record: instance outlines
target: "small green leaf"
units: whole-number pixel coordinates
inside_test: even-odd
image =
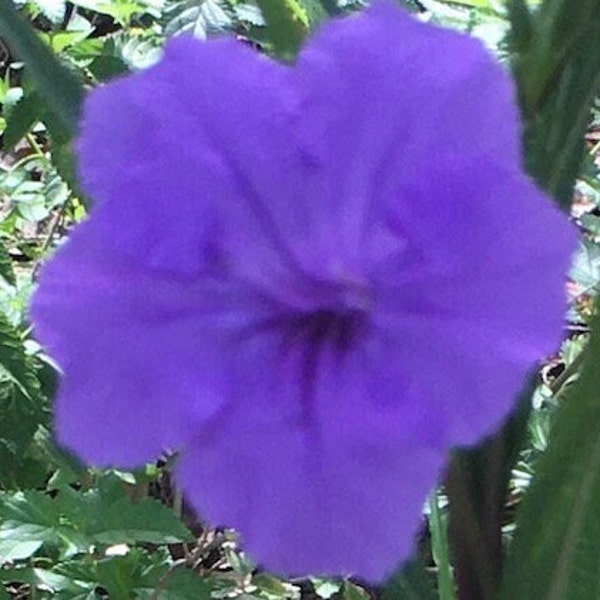
[[[158,581],[154,581],[154,588],[136,588],[136,598],[143,598],[147,600],[210,600],[212,588],[208,581],[201,579],[199,575],[193,571],[183,568],[179,568],[168,572]]]
[[[66,8],[66,0],[29,0],[43,15],[53,23],[57,24],[61,22],[64,16]]]
[[[492,4],[491,4],[490,0],[452,0],[452,4],[455,4],[474,8],[483,9],[488,9],[492,8]]]
[[[11,258],[4,244],[0,240],[0,276],[9,284],[13,286],[16,285],[16,279],[12,264]]]
[[[0,312],[0,366],[4,371],[8,377],[19,389],[24,396],[30,399],[36,395],[39,391],[39,384],[32,366],[30,357],[26,355],[21,337],[15,329],[8,321],[4,315]]]
[[[316,595],[324,600],[328,600],[336,594],[338,594],[343,582],[327,578],[323,578],[311,577],[310,580],[314,588]]]
[[[328,18],[329,14],[322,2],[318,0],[298,0],[300,5],[306,14],[307,18],[307,25],[312,31]]]
[[[369,594],[362,588],[347,579],[344,583],[342,591],[342,597],[346,600],[369,600]]]
[[[387,582],[383,591],[383,600],[437,600],[437,595],[429,577],[423,565],[417,560],[407,564],[400,570]]]
[[[2,140],[2,146],[5,152],[9,152],[30,130],[37,121],[40,120],[44,112],[44,105],[42,100],[37,94],[33,93],[21,98],[10,112],[7,121]]]
[[[205,39],[211,35],[233,29],[231,15],[223,9],[222,3],[217,0],[179,0],[169,4],[164,14],[165,22],[165,32],[167,36],[171,36],[186,33],[191,34],[201,39]]]
[[[310,20],[306,10],[299,0],[257,0],[267,24],[267,38],[276,54],[281,58],[288,60],[294,59],[310,29]]]
[[[50,589],[55,592],[62,592],[70,594],[61,597],[73,600],[80,597],[78,594],[85,592],[86,588],[77,582],[73,580],[47,569],[27,567],[17,567],[13,568],[3,568],[0,572],[0,581],[25,583],[35,588],[43,587],[46,590]]]
[[[64,529],[60,526],[60,518],[54,501],[49,497],[40,492],[34,491],[12,493],[0,495],[0,563],[10,560],[11,556],[23,558],[33,555],[42,544],[47,543],[59,544]]]
[[[80,525],[89,538],[101,544],[110,545],[121,543],[134,543],[143,542],[161,544],[189,541],[194,538],[189,531],[170,509],[156,500],[147,498],[135,503],[126,498],[109,503],[87,497],[88,505],[85,512],[85,520]]]

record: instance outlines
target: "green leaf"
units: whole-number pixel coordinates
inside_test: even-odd
[[[4,244],[0,240],[0,275],[9,285],[16,286],[16,279],[15,274],[13,269],[11,257]]]
[[[59,544],[64,540],[69,539],[69,529],[62,526],[56,503],[49,497],[38,491],[27,491],[10,494],[1,494],[0,499],[0,563],[5,562],[12,556],[23,558],[31,556],[45,543]]]
[[[448,537],[448,522],[447,515],[442,512],[438,491],[434,490],[430,495],[429,504],[429,528],[431,539],[431,546],[434,562],[437,567],[437,571],[438,589],[440,600],[454,600],[455,596],[454,592],[455,588],[453,576]]]
[[[562,0],[546,0],[536,12],[530,13],[523,0],[511,0],[508,5],[512,31],[508,39],[513,52],[513,70],[518,86],[519,100],[524,121],[524,133],[526,164],[529,172],[566,209],[570,204],[575,180],[580,170],[585,148],[584,135],[589,118],[592,101],[600,89],[600,9],[599,0],[580,0],[576,3]]]
[[[81,110],[84,93],[83,87],[75,75],[65,67],[45,44],[38,37],[32,28],[22,20],[9,0],[1,0],[0,5],[0,34],[13,50],[25,63],[36,84],[38,90],[60,122],[62,127],[71,135],[75,134]]]
[[[281,58],[288,60],[293,60],[298,52],[310,29],[310,20],[306,10],[299,0],[257,0],[267,24],[266,32],[268,41],[272,44],[273,52]]]
[[[0,488],[13,488],[17,486],[35,486],[41,483],[45,475],[43,467],[28,457],[26,452],[32,442],[36,430],[47,418],[46,398],[42,391],[33,359],[25,353],[23,341],[18,333],[8,321],[4,315],[0,312]]]
[[[147,583],[142,587],[135,587],[136,598],[150,600],[210,600],[212,588],[208,581],[201,579],[197,573],[185,568],[178,568],[164,574],[160,580],[154,580],[152,589],[147,587]]]
[[[29,0],[29,2],[35,6],[41,13],[53,23],[56,24],[60,23],[64,17],[66,6],[66,0]]]
[[[342,591],[342,597],[346,600],[369,600],[370,597],[367,591],[355,584],[351,581],[345,579]]]
[[[579,248],[570,271],[569,276],[573,281],[580,285],[583,291],[590,292],[594,290],[600,283],[600,246],[587,238],[583,237]]]
[[[453,454],[446,482],[446,490],[449,502],[449,531],[455,578],[459,591],[459,598],[476,598],[480,600],[490,600],[495,599],[502,572],[503,549],[502,544],[502,522],[505,502],[510,476],[526,437],[528,418],[531,411],[531,400],[535,387],[535,377],[532,376],[520,396],[514,412],[498,432],[484,441],[477,448],[456,450]]]
[[[30,130],[37,121],[40,120],[44,112],[44,103],[37,94],[33,93],[21,98],[10,112],[6,124],[2,139],[2,146],[5,152],[9,152]]]
[[[331,5],[328,12],[326,5],[322,1],[316,0],[299,0],[299,3],[306,13],[308,23],[306,24],[312,31],[329,17],[335,14],[341,14],[341,11],[337,13],[331,13]]]
[[[337,0],[319,0],[323,11],[330,17],[334,17],[342,15],[344,11],[338,4]]]
[[[174,567],[167,552],[156,551],[151,554],[139,548],[134,548],[125,555],[108,557],[93,561],[77,559],[61,563],[54,568],[52,574],[69,582],[76,582],[82,589],[93,590],[100,586],[107,590],[111,600],[128,600],[132,598],[143,600],[210,600],[212,587],[209,582],[200,578],[198,574],[184,567]]]
[[[35,433],[41,421],[45,419],[45,412],[31,410],[29,406],[19,394],[12,393],[3,384],[0,388],[0,488],[10,489],[36,487],[43,484],[46,476],[45,465],[25,455],[32,444]],[[0,557],[4,553],[0,551]]]
[[[482,9],[488,9],[493,8],[490,0],[451,0],[451,4],[459,5],[473,8]]]
[[[194,537],[170,509],[156,500],[148,498],[135,502],[130,499],[121,484],[120,497],[116,498],[116,485],[108,495],[97,488],[83,494],[67,486],[53,497],[34,490],[0,495],[0,558],[10,554],[34,553],[43,544],[51,544],[63,552],[86,551],[90,546],[145,543],[164,544],[190,541]],[[26,548],[22,547],[25,542],[31,545]]]
[[[600,437],[600,319],[596,317],[589,348],[589,359],[579,380],[560,409],[550,435],[549,447],[537,464],[536,475],[519,511],[515,538],[512,544],[505,573],[502,599],[529,598],[540,600],[587,600],[598,597],[600,592],[598,572],[600,565]]]
[[[382,600],[437,600],[437,596],[429,577],[423,566],[420,562],[416,560],[406,565],[387,582],[383,591]]]
[[[31,360],[25,353],[23,342],[19,334],[2,313],[0,313],[0,366],[12,383],[15,384],[26,398],[31,399],[39,392],[39,383],[35,375]]]
[[[89,10],[110,16],[124,27],[129,26],[132,16],[146,13],[156,18],[161,17],[158,8],[162,5],[162,1],[152,0],[71,0],[73,4]]]
[[[211,35],[232,29],[233,25],[231,16],[224,8],[219,0],[179,0],[170,4],[165,11],[164,16],[166,21],[165,33],[168,37],[184,33],[189,33],[201,39],[205,39]]]
[[[65,592],[64,598],[69,598],[69,600],[75,600],[75,598],[84,598],[83,594],[91,589],[91,587],[59,574],[47,569],[31,567],[22,567],[6,568],[0,569],[0,581],[7,582],[16,582],[28,584],[34,588],[41,588],[55,592]],[[93,596],[94,600],[98,597]]]
[[[81,524],[82,529],[90,539],[100,544],[111,545],[121,543],[132,543],[145,542],[159,544],[184,542],[192,540],[193,536],[185,526],[175,515],[173,511],[155,499],[147,498],[137,502],[133,502],[127,498],[122,498],[114,502],[104,502],[99,498],[95,496],[95,492],[91,492],[86,498],[88,505],[83,513],[85,517]]]

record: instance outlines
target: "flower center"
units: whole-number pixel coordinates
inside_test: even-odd
[[[360,308],[336,307],[334,308],[321,308],[308,312],[295,314],[286,318],[284,324],[284,335],[292,345],[299,343],[303,345],[307,352],[312,352],[316,355],[328,347],[341,356],[351,349],[360,337],[366,326],[367,314]]]
[[[364,309],[343,306],[332,308],[319,308],[314,310],[287,316],[280,325],[283,346],[289,351],[298,352],[298,385],[302,425],[313,434],[318,430],[316,417],[317,383],[322,369],[332,369],[332,360],[339,367],[344,358],[359,345],[367,326],[368,316]]]

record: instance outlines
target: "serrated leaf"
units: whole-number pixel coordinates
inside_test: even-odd
[[[164,577],[164,582],[156,582],[155,587],[151,589],[143,588],[136,588],[136,598],[150,600],[209,600],[213,597],[211,596],[212,588],[208,581],[201,579],[198,574],[188,569],[182,568],[178,568]]]
[[[161,10],[165,4],[164,0],[131,0],[121,1],[99,0],[70,0],[77,6],[110,16],[122,25],[128,25],[132,17],[137,14],[147,13],[156,18],[160,17]]]
[[[44,105],[40,97],[37,94],[33,93],[21,98],[10,112],[7,119],[5,128],[2,139],[2,146],[5,152],[9,152],[30,130],[37,121],[40,120],[44,112]]]
[[[165,35],[170,36],[179,35],[183,33],[191,34],[200,39],[205,39],[213,35],[233,29],[231,16],[223,7],[221,2],[217,0],[181,0],[170,4],[164,12],[165,23]]]
[[[8,321],[4,315],[0,312],[0,366],[12,383],[18,386],[19,389],[26,398],[31,399],[39,392],[39,384],[32,366],[30,357],[27,356],[24,349],[23,341],[17,331]]]
[[[39,485],[45,474],[32,460],[25,455],[26,451],[31,444],[36,430],[46,417],[45,399],[31,358],[25,353],[23,341],[4,315],[0,312],[0,488],[12,488],[18,485]]]
[[[94,501],[90,503],[85,519],[81,524],[81,528],[91,540],[101,544],[111,545],[121,543],[133,543],[144,542],[160,544],[184,542],[193,539],[192,535],[182,522],[176,517],[172,510],[156,500],[149,498],[136,502],[123,498],[111,503]]]
[[[600,428],[600,320],[597,316],[594,322],[587,363],[579,379],[558,412],[550,436],[548,448],[537,464],[535,476],[518,513],[517,527],[505,571],[502,599],[531,598],[538,600],[587,600],[598,597],[600,591],[598,573],[600,561]]]
[[[592,291],[600,282],[600,246],[584,237],[577,253],[569,274],[570,278],[582,287],[584,291]]]
[[[11,489],[21,487],[37,487],[43,483],[46,473],[43,465],[26,456],[26,452],[31,445],[36,431],[43,417],[43,413],[32,410],[27,402],[13,389],[6,389],[7,383],[0,384],[0,488]],[[0,556],[4,553],[0,552]]]
[[[66,0],[29,0],[29,2],[35,6],[43,15],[53,23],[57,24],[61,22],[64,16],[66,8]]]
[[[124,487],[117,483],[108,490],[99,488],[82,493],[67,487],[53,497],[34,491],[21,492],[0,496],[0,540],[51,542],[65,548],[84,549],[92,545],[104,545],[146,543],[164,544],[188,541],[194,538],[190,532],[168,507],[149,497],[135,503],[126,495]]]
[[[167,554],[159,551],[151,554],[135,547],[127,555],[111,557],[95,561],[74,560],[57,565],[54,570],[55,573],[90,589],[100,586],[107,590],[111,598],[135,598],[141,600],[210,600],[212,587],[208,581],[200,578],[198,574],[184,567],[174,568]]]
[[[23,543],[31,544],[27,550],[34,552],[44,543],[60,544],[70,539],[73,532],[67,527],[63,527],[60,519],[60,515],[55,501],[41,492],[31,490],[27,491],[0,495],[0,542],[3,552],[0,556],[0,563],[7,561],[6,557],[14,553],[23,553]]]

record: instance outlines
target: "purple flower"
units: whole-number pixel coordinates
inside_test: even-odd
[[[411,552],[424,498],[439,476],[449,447],[473,443],[491,432],[507,414],[530,368],[559,343],[564,304],[563,279],[575,241],[575,231],[522,172],[517,114],[512,83],[476,40],[420,23],[392,5],[381,2],[359,16],[326,24],[308,44],[293,67],[283,66],[230,39],[204,42],[185,37],[171,41],[159,65],[90,93],[78,145],[83,187],[97,201],[91,216],[45,268],[31,309],[38,334],[65,371],[55,409],[58,440],[92,464],[130,467],[152,460],[165,448],[181,450],[177,479],[192,505],[211,523],[238,527],[251,554],[268,568],[289,573],[353,573],[378,581]]]

